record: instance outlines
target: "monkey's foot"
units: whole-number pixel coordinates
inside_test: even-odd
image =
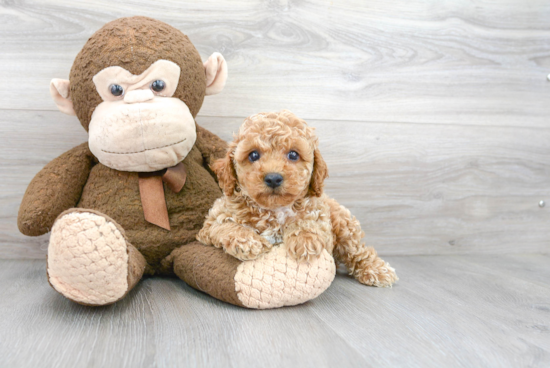
[[[141,278],[146,264],[144,257],[126,240],[123,229],[112,219],[96,211],[77,209],[72,209],[61,214],[53,225],[48,251],[47,270],[48,279],[53,288],[67,298],[80,304],[96,306],[110,304],[122,299]]]

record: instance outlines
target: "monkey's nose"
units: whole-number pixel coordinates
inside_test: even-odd
[[[283,180],[283,178],[281,174],[275,173],[269,173],[265,175],[264,180],[264,181],[268,187],[270,187],[274,189],[278,187],[282,184]]]
[[[127,103],[134,103],[145,102],[154,98],[154,93],[149,89],[142,89],[138,90],[127,91],[124,97],[124,102]]]

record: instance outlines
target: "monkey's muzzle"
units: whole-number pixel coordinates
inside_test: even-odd
[[[195,143],[196,137],[196,129],[195,122],[187,106],[180,99],[156,97],[149,101],[141,103],[125,103],[124,101],[104,102],[97,107],[93,114],[89,129],[89,148],[102,164],[119,171],[148,172],[155,171],[176,165],[185,158]]]

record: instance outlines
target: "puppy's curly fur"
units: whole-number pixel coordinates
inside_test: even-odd
[[[277,113],[264,113],[251,116],[245,120],[234,140],[229,146],[225,158],[216,161],[212,166],[218,177],[224,196],[218,199],[209,213],[197,239],[205,244],[222,248],[229,254],[241,260],[252,260],[276,245],[286,246],[290,254],[300,261],[307,261],[319,256],[324,249],[334,256],[337,262],[343,263],[359,282],[369,285],[388,287],[398,280],[393,268],[376,255],[376,250],[361,243],[364,234],[357,219],[344,207],[323,193],[323,183],[328,174],[327,167],[318,149],[318,141],[313,129],[289,111],[284,110]],[[268,174],[278,175],[280,183],[269,185]]]

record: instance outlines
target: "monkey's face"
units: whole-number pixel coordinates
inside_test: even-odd
[[[92,79],[103,101],[95,109],[89,127],[89,145],[91,152],[105,165],[116,170],[147,172],[154,171],[175,165],[188,155],[196,140],[196,129],[194,119],[186,104],[173,96],[177,86],[181,70],[177,64],[166,60],[158,60],[140,75],[134,75],[123,68],[118,66],[109,67],[96,74]]]
[[[89,147],[100,163],[119,171],[150,172],[174,166],[183,160],[191,150],[197,138],[194,118],[200,109],[205,96],[217,94],[224,88],[227,77],[227,66],[222,54],[214,53],[203,63],[199,53],[188,38],[178,30],[162,22],[150,18],[137,16],[115,20],[105,25],[88,40],[75,59],[70,75],[70,80],[53,79],[50,85],[50,93],[61,112],[77,116],[85,129],[89,131]]]

